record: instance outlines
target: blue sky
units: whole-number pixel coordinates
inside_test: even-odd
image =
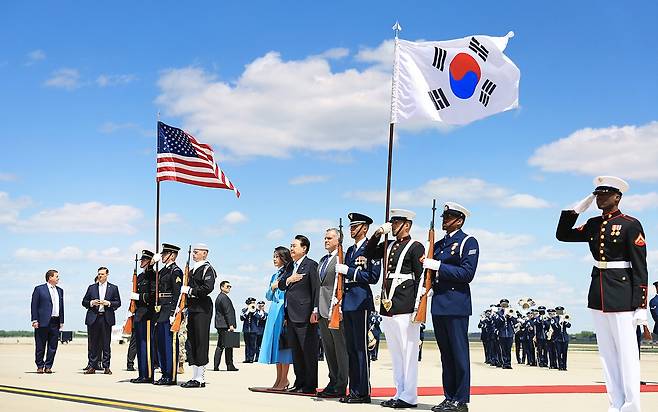
[[[140,248],[154,246],[156,115],[170,125],[182,127],[215,148],[225,172],[243,194],[238,200],[231,192],[163,182],[161,239],[183,246],[203,240],[212,247],[210,258],[221,278],[234,282],[234,299],[241,304],[247,296],[262,296],[272,270],[270,256],[275,245],[287,245],[295,233],[311,236],[311,258],[321,258],[323,231],[351,211],[367,212],[379,223],[383,218],[393,23],[400,20],[404,40],[446,40],[476,34],[499,36],[515,31],[505,52],[521,70],[520,108],[462,127],[398,128],[394,155],[393,204],[419,212],[413,235],[425,239],[432,199],[461,202],[474,212],[465,229],[481,241],[481,262],[473,286],[475,314],[502,297],[515,301],[526,295],[547,306],[564,305],[573,315],[574,330],[593,328],[585,307],[589,268],[586,245],[560,244],[553,237],[560,210],[588,195],[595,175],[616,173],[631,184],[621,209],[643,221],[648,241],[651,282],[658,267],[658,251],[652,241],[658,229],[655,213],[658,202],[658,129],[655,98],[658,94],[656,45],[658,5],[642,1],[632,5],[595,2],[471,2],[467,7],[446,2],[333,2],[329,5],[304,2],[199,2],[183,7],[177,2],[114,2],[105,4],[63,1],[55,3],[7,3],[0,6],[0,37],[11,40],[0,51],[0,98],[4,157],[0,165],[0,306],[4,312],[1,329],[29,329],[29,296],[48,268],[59,268],[66,295],[67,328],[80,329],[85,325],[80,301],[98,266],[110,267],[110,281],[118,284],[127,303],[133,256]]]

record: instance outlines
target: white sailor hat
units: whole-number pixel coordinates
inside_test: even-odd
[[[391,209],[390,212],[390,221],[397,220],[407,220],[411,221],[415,218],[416,214],[415,212],[409,210],[401,209]]]
[[[593,194],[600,194],[610,192],[622,194],[628,190],[629,186],[627,182],[620,178],[613,176],[598,176],[593,181],[595,188]]]
[[[194,245],[192,249],[195,250],[202,250],[209,251],[209,250],[208,246],[204,243],[198,243]]]
[[[470,216],[470,211],[463,206],[457,203],[453,202],[446,202],[444,206],[444,211],[442,215],[442,218],[444,214],[452,215],[460,217],[464,219]]]

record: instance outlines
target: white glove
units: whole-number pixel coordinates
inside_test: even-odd
[[[441,261],[428,258],[425,258],[423,262],[423,269],[428,269],[436,271],[438,271],[440,267],[441,263]]]
[[[131,292],[131,296],[130,299],[133,300],[139,301],[140,300],[140,296],[139,293],[133,292]]]
[[[595,198],[595,195],[591,194],[585,198],[578,203],[573,209],[577,214],[580,214],[586,211],[590,206]]]
[[[338,263],[335,266],[335,271],[338,273],[343,274],[347,274],[348,272],[349,267],[347,265]]]
[[[153,256],[152,261],[153,263],[157,263],[161,261],[162,259],[162,255],[161,253],[157,253]]]
[[[127,315],[128,319],[129,318],[135,315],[133,314],[135,313],[133,313],[129,311]]]
[[[647,318],[647,309],[643,309],[639,308],[634,311],[633,316],[633,322],[634,326],[644,325],[648,325]]]
[[[386,223],[382,224],[379,229],[383,230],[382,231],[382,234],[385,235],[392,232],[392,224],[389,222]]]
[[[176,316],[170,316],[169,319],[170,324],[173,324],[176,318],[174,317]]]
[[[191,290],[189,286],[184,286],[186,285],[182,286],[181,287],[181,293],[184,293],[189,295]]]

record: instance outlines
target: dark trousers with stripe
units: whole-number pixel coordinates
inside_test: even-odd
[[[468,328],[469,316],[439,316],[433,315],[432,318],[435,335],[440,351],[442,367],[442,378],[445,397],[449,400],[467,403],[470,401],[470,367],[468,333]]]
[[[35,361],[37,368],[52,368],[59,340],[59,336],[60,322],[59,317],[51,317],[50,321],[48,325],[42,325],[34,330],[35,344]],[[45,362],[44,359],[44,353],[45,355]]]
[[[500,337],[499,339],[501,358],[501,362],[502,366],[507,367],[511,367],[511,355],[513,343],[513,337]]]
[[[153,356],[154,352],[153,331],[152,321],[150,320],[143,319],[139,321],[134,321],[134,328],[137,350],[137,360],[139,375],[140,378],[147,379],[153,379]]]
[[[254,332],[243,332],[243,337],[245,344],[245,361],[249,362],[253,362],[257,354],[257,334]]]
[[[368,310],[343,312],[343,323],[346,347],[348,355],[349,393],[355,396],[370,396],[369,367],[369,361],[367,345],[367,330]]]
[[[178,334],[170,331],[171,325],[168,320],[164,322],[158,322],[156,326],[157,344],[157,351],[159,363],[162,374],[162,378],[169,379],[176,382],[177,365],[178,359]]]

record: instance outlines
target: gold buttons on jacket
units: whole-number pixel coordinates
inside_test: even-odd
[[[602,247],[606,244],[603,243],[601,243],[600,246]]]
[[[603,221],[603,225],[607,225],[608,221]]]
[[[623,278],[622,276],[622,281],[625,281],[626,279],[625,275]]]
[[[603,239],[606,237],[603,235],[601,235],[600,238]]]
[[[603,256],[602,255],[600,259],[603,261],[604,261],[607,259]]]

